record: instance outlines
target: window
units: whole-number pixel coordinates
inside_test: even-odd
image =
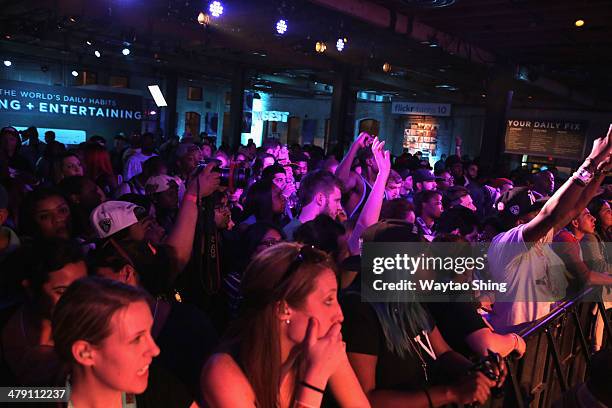
[[[75,78],[75,80],[77,85],[90,85],[97,84],[97,75],[95,72],[87,71],[80,71],[78,77]]]
[[[128,88],[129,86],[129,81],[127,76],[113,76],[111,75],[109,79],[109,85],[114,88]]]
[[[200,87],[193,87],[189,86],[188,88],[187,99],[190,100],[201,101],[202,99],[202,88]]]
[[[186,112],[185,117],[185,131],[187,131],[193,136],[199,135],[200,131],[200,114],[196,112]]]

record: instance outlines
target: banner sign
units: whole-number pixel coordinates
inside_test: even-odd
[[[451,116],[451,104],[422,103],[416,102],[392,102],[392,114],[415,115],[438,116]]]
[[[31,126],[80,130],[86,131],[88,135],[97,134],[110,138],[119,132],[139,131],[141,126],[140,122],[142,118],[142,96],[69,87],[52,86],[18,81],[0,80],[0,121],[3,126]]]
[[[515,154],[540,156],[578,160],[583,158],[586,139],[586,122],[576,121],[553,120],[511,119],[506,121],[505,152]]]

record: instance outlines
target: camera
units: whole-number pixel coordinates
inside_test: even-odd
[[[211,170],[220,173],[220,186],[229,187],[232,189],[239,188],[246,188],[251,174],[250,169],[243,167],[239,163],[230,165],[230,167],[224,168],[219,167],[221,163],[218,159],[208,158],[207,159],[201,160],[198,165],[198,173],[210,163],[215,163],[218,165]]]

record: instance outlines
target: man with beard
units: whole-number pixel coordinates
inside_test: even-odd
[[[308,174],[301,182],[298,192],[298,197],[301,204],[301,213],[283,228],[288,240],[293,240],[293,234],[298,227],[304,223],[312,220],[317,216],[321,214],[329,215],[333,220],[342,209],[341,200],[341,192],[339,183],[336,177],[330,172],[322,170],[318,170]]]

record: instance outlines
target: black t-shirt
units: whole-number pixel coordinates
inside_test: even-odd
[[[433,302],[425,305],[433,318],[442,336],[450,347],[455,351],[460,353],[469,358],[473,353],[469,348],[465,340],[468,335],[476,331],[487,327],[482,317],[478,314],[474,304],[467,302],[455,302],[451,303],[439,302]]]
[[[155,340],[161,351],[160,355],[156,358],[160,363],[180,380],[190,391],[195,399],[200,397],[200,388],[199,384],[201,369],[218,344],[218,337],[216,332],[207,316],[195,306],[181,303],[173,303],[170,313],[161,331]]]
[[[376,369],[376,389],[399,390],[408,391],[421,389],[426,382],[422,362],[416,352],[406,353],[403,358],[388,349],[383,331],[375,311],[369,303],[362,302],[358,295],[350,294],[343,297],[341,302],[344,318],[342,330],[343,338],[347,345],[347,352],[374,355],[378,357]],[[433,361],[425,351],[421,349],[420,354],[425,360],[430,374]]]
[[[192,394],[184,384],[159,361],[159,357],[154,359],[149,368],[149,375],[147,388],[145,392],[136,396],[137,408],[163,408],[167,407],[180,408],[186,408],[190,407],[194,400]]]

